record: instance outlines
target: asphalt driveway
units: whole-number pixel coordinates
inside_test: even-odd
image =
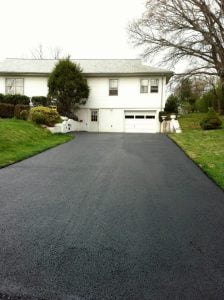
[[[21,299],[134,299],[138,300],[151,299],[224,299],[224,193],[195,166],[173,142],[163,135],[137,134],[101,134],[79,133],[73,141],[6,168],[0,170],[0,295],[21,296]]]

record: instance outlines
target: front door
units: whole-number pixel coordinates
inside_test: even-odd
[[[99,130],[99,111],[95,109],[91,109],[93,110],[90,110],[90,122],[89,131],[98,132]]]

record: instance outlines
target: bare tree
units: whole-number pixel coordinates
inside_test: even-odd
[[[44,59],[43,47],[42,44],[39,44],[36,48],[31,51],[31,54],[34,59]]]
[[[44,48],[42,44],[39,44],[38,46],[31,51],[31,54],[34,59],[59,59],[63,57],[62,49],[61,48],[57,46],[53,48],[51,48],[47,51],[46,52],[46,48]]]
[[[219,77],[222,85],[223,95],[224,95],[224,0],[147,0],[146,5],[146,10],[141,19],[134,21],[129,28],[131,37],[136,46],[143,46],[143,56],[146,58],[153,57],[154,54],[159,55],[164,63],[171,63],[172,66],[182,61],[187,60],[190,67],[185,74],[192,75],[198,75],[205,74]]]
[[[55,59],[59,59],[62,58],[62,49],[60,47],[56,46],[57,47],[51,48],[50,53],[51,51],[51,58]]]

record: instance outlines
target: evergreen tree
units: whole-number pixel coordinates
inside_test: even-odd
[[[189,112],[193,112],[195,109],[195,103],[196,101],[199,97],[199,93],[195,88],[195,79],[185,78],[181,80],[175,91],[175,94],[178,98],[179,99],[181,108],[185,111],[186,110]]]
[[[74,63],[68,58],[59,61],[50,75],[48,81],[49,95],[51,99],[56,100],[57,107],[60,114],[66,116],[70,117],[74,117],[74,110],[79,107],[80,104],[85,104],[87,100],[89,93],[89,88],[87,82],[82,73],[80,66]]]
[[[167,113],[173,113],[177,114],[178,112],[178,98],[172,94],[172,95],[169,96],[166,103],[164,110]]]

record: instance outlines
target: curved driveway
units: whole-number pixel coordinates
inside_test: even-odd
[[[175,144],[164,135],[136,134],[101,134],[79,133],[73,141],[50,150],[24,161],[0,170],[0,295],[20,296],[24,299],[134,299],[138,300],[151,299],[224,299],[224,193],[194,165]]]

